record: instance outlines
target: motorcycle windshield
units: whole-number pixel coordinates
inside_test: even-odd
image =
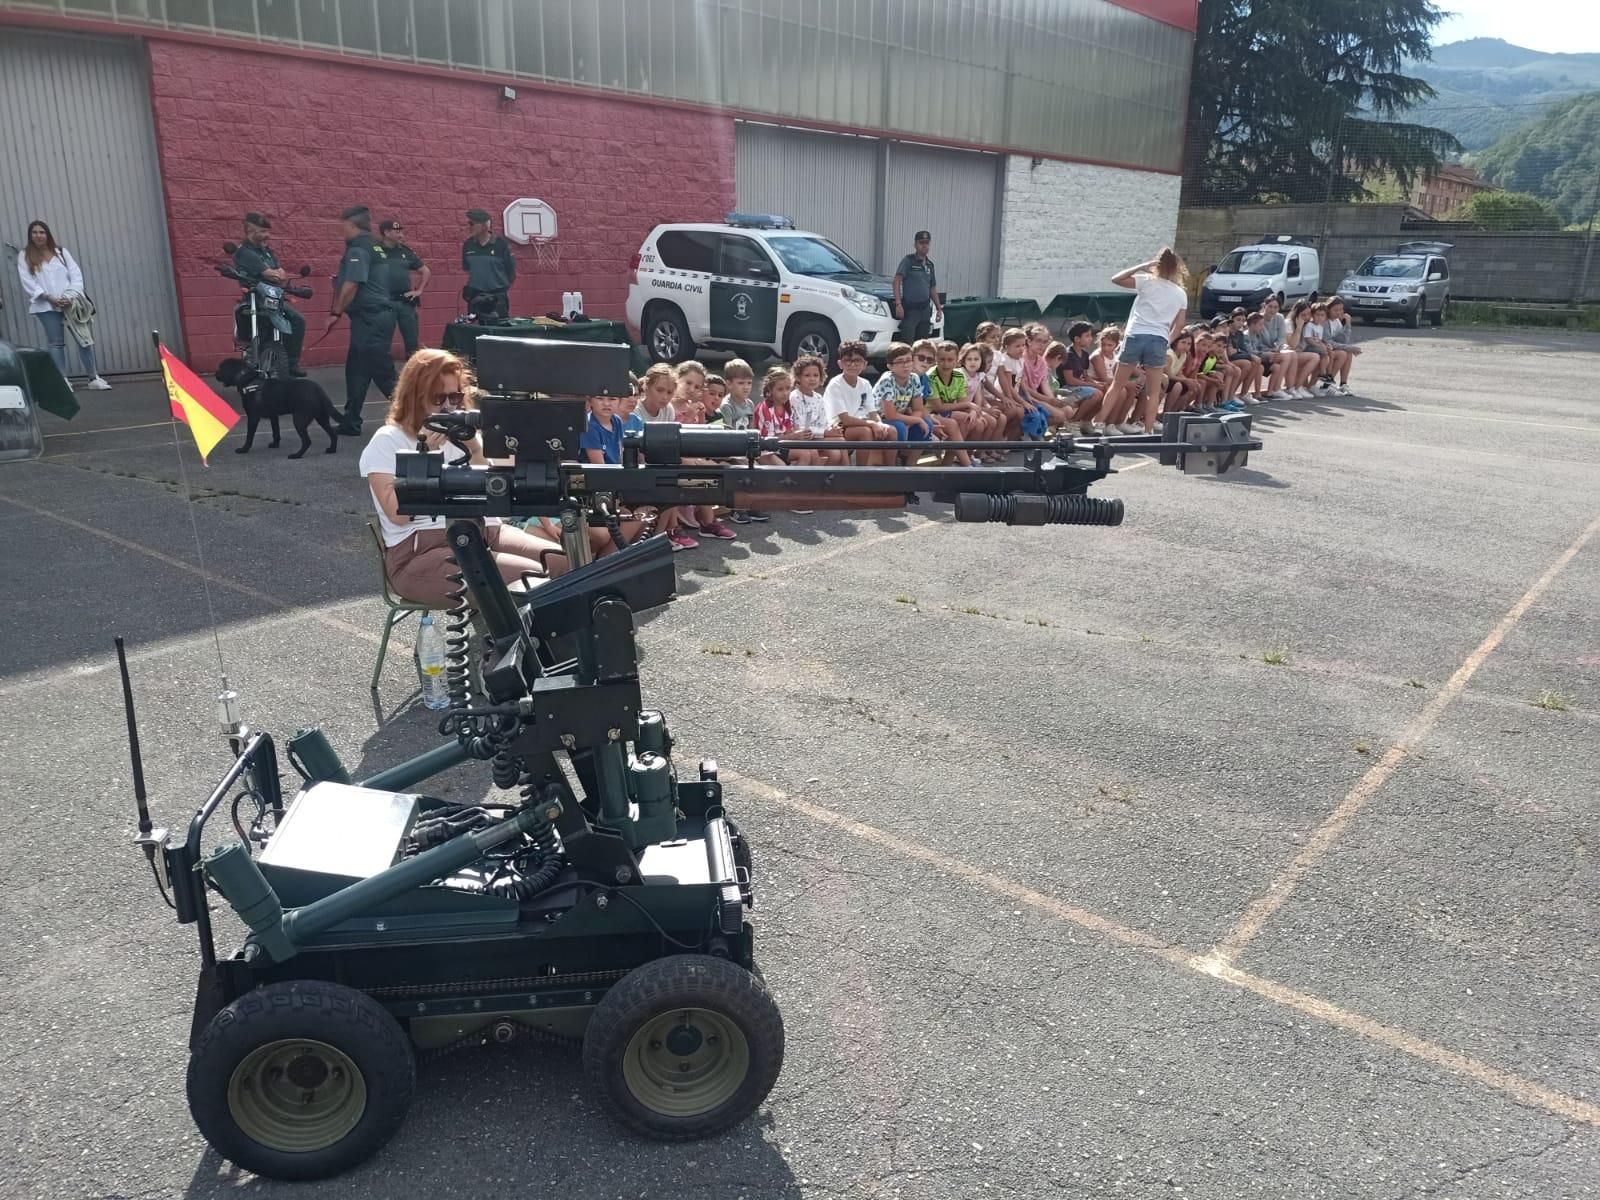
[[[260,281],[256,286],[257,295],[264,301],[274,305],[281,302],[284,293],[282,288],[276,285]]]

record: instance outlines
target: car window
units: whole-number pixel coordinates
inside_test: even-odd
[[[1386,255],[1382,256],[1371,256],[1361,264],[1355,273],[1359,276],[1382,278],[1417,278],[1422,276],[1425,261],[1421,258]]]
[[[777,271],[770,258],[760,244],[749,238],[735,235],[719,235],[720,246],[717,273],[734,277],[770,281],[776,281],[778,277]]]
[[[826,239],[800,236],[769,237],[768,244],[788,270],[796,274],[821,277],[867,273],[865,268],[856,260]]]
[[[1447,261],[1443,259],[1432,259],[1429,265],[1429,274],[1438,273],[1442,279],[1449,279],[1449,271]]]
[[[1301,275],[1299,258],[1298,255],[1289,257],[1287,269],[1287,278],[1297,278]]]
[[[673,230],[662,233],[657,239],[657,254],[664,266],[671,269],[712,273],[715,253],[716,235],[706,231]]]

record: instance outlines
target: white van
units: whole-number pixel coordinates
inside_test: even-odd
[[[1242,306],[1249,310],[1258,309],[1268,298],[1276,296],[1285,310],[1296,300],[1308,297],[1320,288],[1320,256],[1308,239],[1290,235],[1270,235],[1257,243],[1236,247],[1214,266],[1200,289],[1199,306],[1201,317],[1207,319]]]
[[[899,324],[890,313],[892,281],[869,270],[823,236],[795,229],[793,222],[783,216],[729,213],[724,223],[659,225],[651,232],[633,258],[625,317],[631,334],[655,362],[678,362],[693,356],[698,346],[751,354],[775,354],[791,361],[800,354],[814,354],[832,365],[841,340],[865,341],[870,358],[882,357],[892,342]]]

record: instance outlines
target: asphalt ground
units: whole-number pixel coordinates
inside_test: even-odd
[[[894,1197],[1574,1197],[1600,1195],[1600,889],[1595,866],[1600,752],[1600,337],[1370,331],[1354,378],[1360,395],[1256,410],[1266,449],[1238,474],[1211,480],[1140,465],[1096,489],[1129,505],[1120,529],[964,527],[929,513],[780,518],[679,558],[682,599],[644,623],[646,697],[666,709],[683,764],[714,755],[757,854],[759,954],[788,1026],[784,1074],[758,1118],[714,1141],[663,1147],[620,1133],[585,1090],[575,1051],[511,1046],[425,1061],[408,1124],[381,1155],[338,1181],[289,1187],[240,1175],[205,1147],[185,1111],[183,1078],[195,961],[193,934],[170,921],[138,853],[110,637],[129,638],[152,798],[163,820],[181,824],[227,765],[213,722],[218,647],[251,724],[280,733],[317,721],[358,776],[434,744],[401,635],[375,705],[367,690],[381,619],[354,444],[289,463],[281,450],[234,456],[237,431],[202,469],[191,446],[176,450],[158,386],[146,381],[91,395],[70,425],[48,417],[45,459],[0,467],[5,632],[0,635],[0,993],[4,998],[2,1193],[8,1197]],[[438,783],[446,795],[478,794],[485,775],[463,767]]]

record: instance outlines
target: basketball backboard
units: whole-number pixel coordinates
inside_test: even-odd
[[[508,203],[503,214],[503,225],[504,235],[513,242],[525,245],[555,238],[557,234],[557,216],[552,206],[536,198],[520,198]]]

